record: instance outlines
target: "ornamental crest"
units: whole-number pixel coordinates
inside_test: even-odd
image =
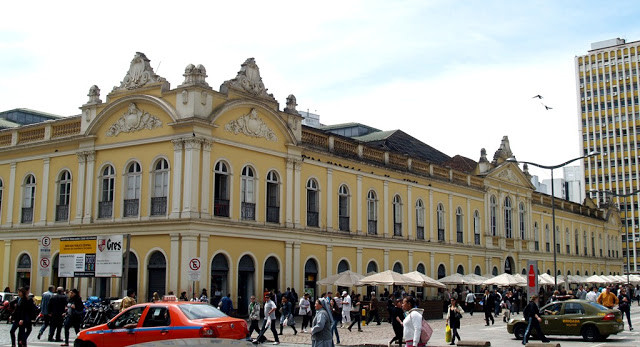
[[[236,78],[225,81],[221,87],[221,91],[231,88],[245,92],[255,96],[267,98],[274,100],[273,94],[268,94],[267,89],[262,81],[259,70],[254,58],[249,58],[241,65],[241,69],[237,74]]]
[[[225,125],[225,130],[235,134],[242,133],[248,136],[261,138],[261,137],[274,142],[278,140],[275,134],[264,122],[258,115],[256,109],[251,109],[250,113],[230,122]]]
[[[511,182],[516,183],[521,183],[521,182],[511,170],[508,169],[501,172],[497,175],[499,178],[504,179]]]
[[[106,133],[106,136],[110,137],[114,137],[123,132],[134,132],[146,129],[150,130],[156,128],[161,127],[162,123],[159,118],[151,115],[147,112],[138,109],[134,103],[130,103],[127,112],[122,116],[110,127]]]
[[[142,87],[149,83],[166,82],[165,79],[155,74],[155,73],[150,65],[150,61],[143,52],[137,52],[130,64],[129,70],[125,76],[119,87],[114,87],[114,90],[121,89],[129,90]]]

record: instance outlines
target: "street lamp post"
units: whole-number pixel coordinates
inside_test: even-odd
[[[627,198],[636,194],[640,193],[640,189],[639,189],[626,194],[619,194],[606,190],[601,192],[606,193],[612,196],[624,198],[625,208],[625,221],[624,219],[625,227],[626,251],[627,269],[626,273],[627,277],[627,284],[630,284],[630,270],[629,243],[628,220],[627,222],[628,214],[628,205]],[[634,239],[635,242],[635,236]]]
[[[512,157],[506,160],[510,162],[526,164],[535,166],[544,169],[549,169],[551,173],[551,199],[552,215],[553,249],[554,277],[554,290],[558,289],[557,288],[557,247],[556,234],[555,211],[554,184],[554,177],[553,173],[555,169],[563,167],[575,161],[595,156],[600,154],[599,152],[595,151],[586,155],[578,157],[556,165],[542,165],[537,163],[525,161],[519,161]]]

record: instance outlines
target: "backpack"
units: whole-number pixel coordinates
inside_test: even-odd
[[[422,319],[421,330],[420,339],[420,343],[422,343],[426,344],[430,339],[432,335],[433,331],[429,324],[427,322],[423,317]]]

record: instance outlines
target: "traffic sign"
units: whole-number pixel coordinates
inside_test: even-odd
[[[187,273],[188,273],[190,281],[200,281],[201,273],[201,262],[199,257],[194,257],[189,260],[188,265]]]
[[[39,277],[49,277],[51,274],[51,242],[52,244],[51,238],[47,236],[44,236],[40,238],[39,248],[38,246],[39,269],[38,273]]]

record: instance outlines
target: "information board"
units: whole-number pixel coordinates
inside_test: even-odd
[[[123,235],[89,236],[60,238],[60,251],[58,271],[58,277],[122,277],[122,253]]]

